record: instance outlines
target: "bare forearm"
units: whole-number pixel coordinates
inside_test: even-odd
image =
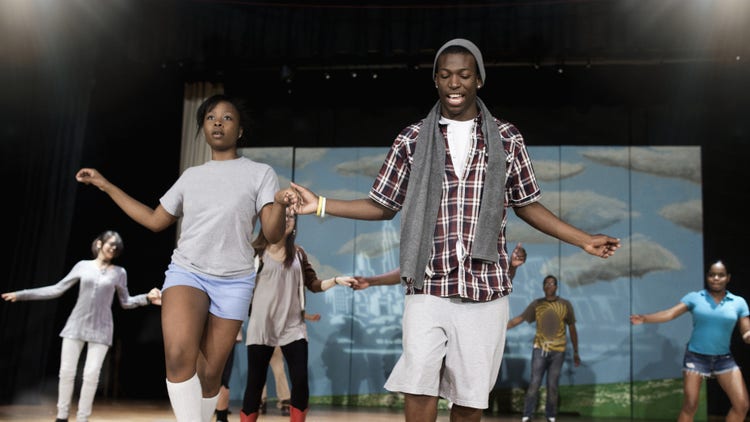
[[[522,207],[514,208],[517,215],[533,227],[547,234],[572,245],[579,247],[588,253],[605,259],[613,255],[616,250],[620,248],[620,239],[602,234],[590,234],[571,225],[563,221],[553,214],[539,202],[536,202]]]
[[[645,314],[641,315],[643,323],[662,323],[670,321],[674,318],[670,310],[661,311],[649,314]]]
[[[366,278],[371,286],[394,285],[400,283],[400,268],[398,268],[389,272]]]
[[[325,214],[329,215],[362,220],[390,220],[395,216],[395,212],[386,208],[367,198],[352,200],[343,200],[326,198]]]
[[[738,327],[742,337],[742,340],[746,343],[750,343],[750,317],[741,317],[738,322]]]
[[[367,198],[352,200],[344,200],[330,199],[326,198],[326,214],[355,219],[366,220],[390,220],[395,216],[395,212],[386,208]]]
[[[163,230],[170,225],[167,222],[154,219],[155,210],[130,196],[117,186],[111,183],[107,182],[100,189],[109,195],[115,204],[122,209],[123,212],[136,222],[150,230],[156,232]]]
[[[577,331],[574,326],[570,326],[569,329],[570,336],[571,340],[571,343],[573,347],[574,354],[576,354],[577,355],[579,350],[578,345],[578,340]]]
[[[540,203],[536,202],[523,207],[514,208],[515,213],[528,224],[541,232],[575,246],[583,248],[590,237],[589,234],[571,225],[560,219]]]
[[[263,230],[263,234],[270,243],[276,243],[282,239],[286,230],[286,205],[276,202],[265,206],[261,212],[261,230]]]
[[[507,329],[511,329],[520,324],[523,320],[521,316],[517,316],[509,320],[507,324]]]

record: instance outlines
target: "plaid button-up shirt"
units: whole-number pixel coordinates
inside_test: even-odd
[[[504,207],[501,233],[497,243],[500,260],[496,264],[471,258],[471,254],[479,213],[487,163],[487,156],[480,115],[475,119],[474,132],[468,154],[466,167],[461,178],[455,174],[447,140],[447,125],[440,125],[446,144],[445,170],[442,181],[442,195],[434,233],[433,246],[425,273],[423,290],[415,290],[408,282],[406,294],[423,293],[441,297],[459,297],[473,301],[489,301],[509,294],[513,288],[508,274],[509,261],[505,246],[506,207],[522,206],[539,200],[541,195],[522,136],[515,126],[495,118],[506,156],[506,180],[504,197],[505,203],[497,206]],[[418,134],[422,125],[421,121],[405,128],[396,138],[374,183],[369,195],[371,199],[394,211],[399,211],[404,204]]]

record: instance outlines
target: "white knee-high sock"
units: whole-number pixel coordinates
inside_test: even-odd
[[[175,415],[178,422],[203,422],[201,414],[202,392],[200,382],[196,373],[193,377],[183,382],[175,383],[166,380],[169,398]]]
[[[202,398],[201,404],[202,410],[202,422],[211,422],[211,420],[215,411],[216,405],[218,401],[219,395],[218,393],[216,396],[208,398]]]

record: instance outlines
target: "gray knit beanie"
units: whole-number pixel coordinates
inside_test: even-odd
[[[478,47],[472,42],[466,39],[460,38],[456,38],[447,42],[438,50],[434,60],[432,77],[434,78],[436,73],[436,67],[438,58],[445,49],[451,46],[460,46],[465,48],[474,56],[481,78],[483,84],[486,84],[485,71],[482,55]]]

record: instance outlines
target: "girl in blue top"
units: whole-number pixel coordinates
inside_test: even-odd
[[[750,407],[750,401],[745,383],[740,370],[734,360],[730,350],[731,336],[738,322],[743,341],[750,344],[750,313],[745,299],[728,292],[726,287],[731,277],[724,262],[718,259],[710,265],[706,278],[706,289],[686,294],[678,304],[671,308],[650,314],[630,316],[631,323],[635,325],[646,323],[660,323],[670,321],[687,312],[691,312],[693,316],[693,331],[686,349],[683,366],[684,386],[684,400],[678,422],[692,421],[697,410],[701,385],[704,378],[715,377],[731,402],[731,407],[725,421],[744,421]]]

